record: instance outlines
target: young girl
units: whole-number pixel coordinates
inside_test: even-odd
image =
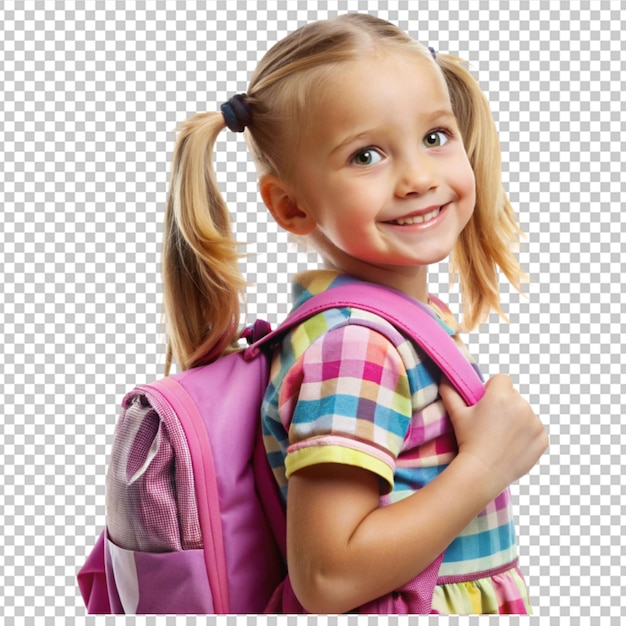
[[[236,346],[244,281],[239,270],[239,248],[232,238],[227,209],[217,187],[211,161],[216,136],[225,128],[244,133],[257,164],[262,198],[279,225],[317,248],[325,268],[298,276],[294,290],[296,307],[312,295],[350,281],[365,280],[391,287],[429,305],[443,327],[459,342],[450,312],[429,300],[426,268],[452,254],[452,270],[460,275],[465,329],[473,328],[498,306],[497,266],[517,287],[520,269],[509,247],[518,233],[511,207],[501,187],[498,141],[488,106],[474,79],[458,59],[430,51],[387,22],[368,15],[351,14],[304,27],[272,47],[253,75],[248,92],[231,98],[218,113],[197,114],[182,126],[175,151],[165,233],[164,276],[169,352],[182,369],[200,364]],[[547,436],[539,420],[503,374],[488,381],[484,398],[469,409],[420,349],[409,341],[397,348],[373,328],[387,323],[351,309],[334,309],[311,318],[286,337],[275,353],[262,416],[267,451],[286,502],[289,579],[277,594],[273,608],[325,613],[349,612],[529,613],[528,592],[518,566],[508,486],[531,469],[547,446]],[[358,323],[365,315],[370,327]]]

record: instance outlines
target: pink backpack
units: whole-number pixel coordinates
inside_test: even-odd
[[[78,585],[89,613],[243,614],[269,612],[303,612],[290,587],[285,566],[285,512],[263,446],[260,427],[260,407],[268,382],[268,351],[290,329],[319,312],[336,307],[354,307],[377,314],[419,344],[448,377],[469,405],[476,403],[485,392],[480,378],[427,308],[397,291],[367,283],[353,283],[335,287],[305,302],[272,333],[266,323],[258,321],[246,335],[251,344],[247,349],[221,358],[212,363],[138,387],[125,396],[115,434],[107,480],[107,525],[78,575]],[[424,605],[412,606],[410,612],[428,612],[442,556],[419,578]],[[121,538],[121,543],[136,549],[122,549],[112,540]]]

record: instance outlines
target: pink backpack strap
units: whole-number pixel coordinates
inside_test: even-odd
[[[353,307],[378,315],[389,322],[397,329],[417,343],[440,368],[452,383],[468,405],[476,404],[484,394],[484,386],[477,373],[462,354],[454,341],[442,327],[429,309],[418,301],[394,289],[371,283],[358,282],[334,287],[322,293],[312,297],[294,311],[278,328],[255,343],[246,350],[246,358],[253,358],[265,343],[277,341],[278,337],[316,314],[332,308]]]
[[[429,294],[429,300],[433,303],[442,311],[447,313],[451,313],[449,307],[441,300],[437,297],[431,294]]]

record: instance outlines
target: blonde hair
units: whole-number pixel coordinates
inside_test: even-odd
[[[484,321],[492,309],[506,319],[505,315],[500,306],[498,267],[516,289],[521,290],[520,281],[525,278],[513,250],[522,233],[516,221],[514,211],[501,182],[501,150],[497,131],[488,102],[479,85],[467,68],[464,61],[455,56],[443,54],[437,56],[437,63],[444,75],[448,88],[452,106],[462,135],[466,152],[475,176],[476,202],[472,217],[458,239],[450,258],[450,270],[452,280],[458,275],[462,299],[463,315],[462,325],[465,330],[471,330]]]
[[[239,267],[240,250],[232,235],[228,209],[219,191],[212,162],[215,140],[226,124],[221,113],[197,114],[181,125],[174,152],[164,232],[163,272],[168,351],[166,371],[174,357],[181,370],[204,363],[236,347],[245,282]],[[314,22],[285,37],[267,52],[251,78],[246,101],[252,113],[252,121],[244,133],[260,174],[273,173],[286,180],[292,176],[290,156],[312,116],[308,115],[323,91],[324,77],[345,61],[352,60],[359,54],[384,48],[410,49],[430,59],[430,52],[393,24],[367,14],[348,14],[329,21]],[[511,247],[520,233],[500,181],[500,149],[496,129],[486,100],[478,84],[461,60],[449,55],[437,55],[436,63],[444,75],[476,181],[475,213],[453,249],[451,261],[452,278],[459,274],[463,302],[464,326],[469,330],[485,318],[493,308],[500,313],[497,267],[518,289],[521,272]]]

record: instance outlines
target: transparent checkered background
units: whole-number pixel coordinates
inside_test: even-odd
[[[532,279],[524,299],[503,286],[503,300],[513,323],[505,326],[496,318],[467,340],[488,374],[507,370],[547,424],[552,445],[537,467],[514,487],[521,556],[537,614],[595,623],[620,616],[623,592],[622,503],[622,339],[622,238],[626,232],[621,202],[624,72],[622,34],[626,21],[619,2],[436,2],[432,1],[232,2],[4,2],[0,11],[1,152],[2,310],[3,377],[1,435],[3,460],[1,603],[7,623],[24,624],[45,616],[71,619],[84,614],[74,577],[104,522],[104,472],[120,397],[132,384],[161,375],[164,358],[159,267],[162,222],[174,126],[196,111],[213,110],[233,93],[244,90],[256,62],[271,43],[304,23],[348,11],[370,11],[399,24],[425,43],[469,59],[492,105],[501,134],[505,181],[527,235],[520,256]],[[235,218],[237,238],[249,241],[249,312],[277,320],[288,310],[289,276],[317,261],[293,248],[260,206],[253,167],[241,137],[224,133],[217,146],[219,177]],[[458,291],[448,288],[446,263],[432,270],[432,288],[458,309]]]

